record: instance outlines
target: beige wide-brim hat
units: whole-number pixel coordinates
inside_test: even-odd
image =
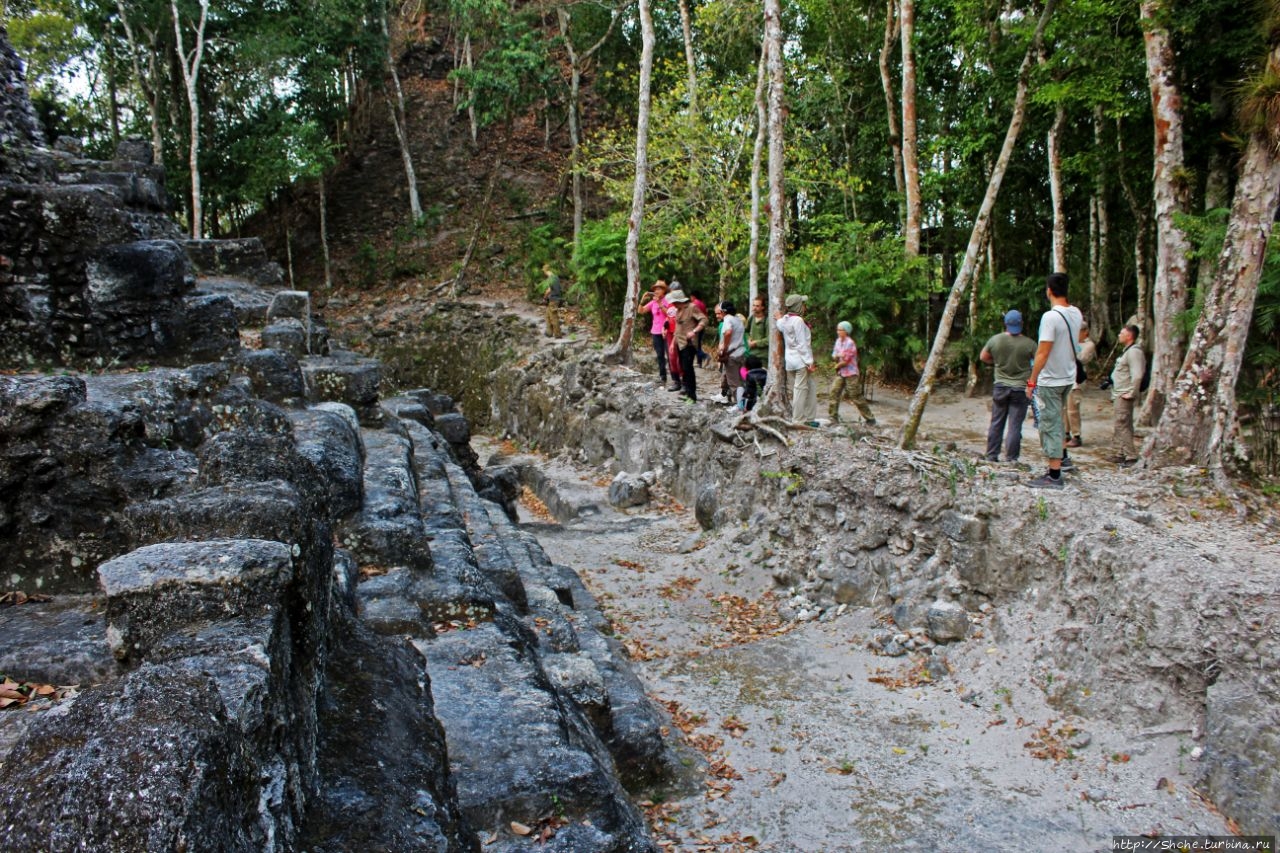
[[[808,300],[807,296],[799,294],[788,295],[785,301],[785,307],[789,310],[797,310],[806,304]]]
[[[687,302],[690,299],[680,290],[671,290],[666,297],[667,301],[673,303]]]

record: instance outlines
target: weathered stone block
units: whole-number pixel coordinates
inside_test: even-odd
[[[280,606],[281,593],[293,578],[293,561],[290,547],[279,542],[229,539],[189,543],[175,543],[147,546],[103,564],[98,569],[99,585],[107,597],[108,642],[117,658],[125,660],[145,660],[153,644],[170,632],[198,620],[222,619],[267,611]]]
[[[970,627],[970,618],[962,606],[954,602],[940,600],[933,603],[928,609],[926,618],[930,637],[937,643],[946,643],[964,639]]]
[[[618,473],[610,484],[608,494],[609,503],[615,507],[624,508],[645,505],[650,499],[649,486],[644,480],[624,471]]]
[[[291,318],[299,320],[305,325],[310,322],[311,310],[311,300],[310,293],[306,291],[284,290],[274,294],[267,312],[267,320],[275,320],[286,318]]]

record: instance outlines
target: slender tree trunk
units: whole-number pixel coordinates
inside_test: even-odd
[[[640,268],[639,245],[647,186],[648,158],[648,140],[651,98],[651,86],[655,33],[649,0],[638,0],[642,46],[639,83],[635,165],[632,206],[629,218],[626,243],[627,292],[623,308],[623,318],[619,338],[610,357],[629,365],[632,360],[632,344],[640,285]]]
[[[152,144],[153,160],[156,165],[163,165],[163,138],[160,121],[158,97],[158,88],[155,77],[158,40],[152,35],[149,47],[144,47],[136,37],[128,16],[123,0],[117,0],[117,7],[130,49],[130,57],[135,79],[148,107]],[[143,76],[139,56],[145,50],[148,57],[148,76]]]
[[[325,176],[322,171],[319,177],[319,185],[318,190],[320,235],[322,251],[325,290],[328,292],[332,290],[332,276],[330,250],[327,225],[327,197]]]
[[[199,162],[200,142],[199,138],[200,116],[198,93],[198,81],[204,46],[204,36],[210,0],[200,0],[201,15],[195,31],[195,42],[189,56],[185,50],[179,11],[175,0],[171,0],[170,5],[173,19],[176,42],[175,47],[182,75],[188,103],[190,140],[189,157],[191,196],[191,212],[190,223],[191,237],[199,240],[203,234],[203,219]]]
[[[292,247],[292,230],[288,222],[288,214],[287,210],[285,215],[286,221],[284,226],[286,242],[286,264],[287,278],[290,290],[296,290],[294,274]]]
[[[921,245],[922,211],[917,140],[916,67],[914,49],[914,30],[915,0],[899,0],[899,15],[902,51],[902,150],[904,177],[906,215],[904,234],[907,257],[918,257]]]
[[[1190,192],[1184,162],[1182,98],[1177,78],[1176,58],[1166,20],[1172,6],[1171,0],[1141,0],[1140,15],[1143,25],[1147,72],[1154,119],[1154,152],[1153,191],[1156,231],[1156,272],[1154,294],[1154,340],[1151,387],[1139,418],[1139,423],[1150,424],[1158,420],[1182,361],[1186,338],[1175,318],[1187,308],[1190,242],[1175,217],[1187,212]]]
[[[1136,293],[1135,315],[1143,340],[1147,340],[1152,326],[1150,307],[1151,277],[1150,270],[1150,244],[1151,222],[1148,206],[1140,202],[1126,178],[1124,169],[1117,170],[1122,191],[1129,206],[1135,224],[1134,251],[1134,262]],[[1123,128],[1117,120],[1116,148],[1123,159]]]
[[[894,180],[898,198],[899,216],[905,227],[906,213],[904,167],[902,144],[902,132],[898,117],[898,107],[890,64],[893,49],[899,36],[899,31],[897,14],[897,0],[886,0],[886,20],[884,37],[879,55],[879,67],[887,111],[890,147],[892,156]]]
[[[1056,272],[1067,272],[1068,255],[1067,250],[1067,231],[1064,205],[1061,142],[1062,133],[1065,127],[1066,117],[1065,105],[1059,103],[1056,108],[1054,121],[1048,133],[1047,142],[1050,190],[1053,212],[1052,245],[1052,269]]]
[[[768,281],[770,332],[772,343],[768,370],[770,378],[762,405],[764,413],[773,413],[787,410],[780,391],[785,371],[782,340],[774,318],[783,308],[785,297],[784,263],[785,259],[785,220],[786,204],[784,180],[784,63],[780,0],[764,0],[765,33],[764,40],[768,75],[768,172],[769,190],[768,213],[769,218]]]
[[[967,286],[974,275],[982,245],[985,239],[992,211],[1024,120],[1030,85],[1030,74],[1034,58],[1038,55],[1046,27],[1056,5],[1056,0],[1047,1],[1019,71],[1013,111],[1004,142],[991,174],[983,201],[977,214],[963,262],[954,282],[918,386],[910,402],[907,417],[899,441],[899,447],[904,450],[913,448],[919,425],[949,338],[951,327]]]
[[[422,211],[417,186],[415,170],[407,134],[407,117],[403,93],[394,57],[387,18],[387,13],[385,9],[382,19],[382,31],[386,46],[386,63],[388,72],[392,82],[392,90],[386,94],[386,100],[391,116],[401,155],[406,177],[412,223],[416,223],[422,219]]]
[[[469,125],[471,141],[473,146],[478,143],[478,122],[473,102],[467,106],[467,113]],[[469,33],[464,37],[463,54],[463,62],[468,71],[474,71],[474,60],[470,35]]]
[[[1094,108],[1094,136],[1095,152],[1099,160],[1095,173],[1094,192],[1090,207],[1090,322],[1095,342],[1100,346],[1111,336],[1107,266],[1110,226],[1107,199],[1107,188],[1106,170],[1101,163],[1104,144],[1104,119],[1101,105]]]
[[[979,285],[982,270],[984,253],[980,249],[973,275],[974,282],[970,292],[968,311],[968,329],[971,339],[976,338],[978,331],[978,316],[979,308],[978,297]],[[968,359],[968,363],[965,396],[971,398],[975,396],[979,381],[978,356],[971,354]],[[990,236],[989,231],[983,243],[990,243]]]
[[[768,45],[766,40],[762,45],[758,70],[755,100],[757,125],[753,153],[751,176],[751,213],[750,217],[748,262],[749,270],[749,304],[753,304],[759,293],[759,248],[761,203],[760,194],[761,173],[764,147],[768,128],[766,90]]]
[[[690,115],[698,114],[697,97],[697,78],[695,57],[693,46],[690,14],[687,0],[679,0],[679,7],[687,68],[689,108]]]
[[[612,32],[620,16],[622,5],[613,9],[610,24],[604,35],[588,50],[579,55],[572,41],[569,30],[570,16],[567,7],[558,7],[557,14],[560,32],[570,63],[570,88],[568,110],[568,119],[571,148],[571,173],[573,216],[573,249],[575,256],[580,248],[584,219],[583,179],[580,170],[581,122],[581,81],[583,66],[604,43]]]
[[[1143,447],[1143,462],[1164,461],[1208,467],[1219,487],[1227,489],[1228,464],[1248,459],[1240,439],[1235,388],[1239,376],[1269,239],[1273,233],[1280,196],[1280,129],[1271,123],[1280,105],[1280,96],[1273,93],[1260,110],[1261,127],[1252,132],[1241,163],[1227,234],[1212,284],[1207,289],[1203,308],[1161,419]],[[1280,34],[1274,36],[1266,71],[1273,79],[1280,74]]]

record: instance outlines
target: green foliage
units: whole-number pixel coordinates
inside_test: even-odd
[[[482,127],[501,121],[509,122],[537,100],[547,97],[557,77],[547,55],[547,45],[542,33],[534,24],[534,18],[498,16],[493,40],[470,67],[459,67],[450,73],[450,79],[460,82],[469,94],[458,106],[459,110],[475,109],[478,125]]]
[[[527,298],[535,302],[541,299],[541,286],[546,277],[542,271],[543,264],[548,264],[554,269],[562,272],[568,268],[569,241],[559,235],[557,225],[553,223],[547,223],[530,229],[522,236],[520,255],[522,259],[522,271],[526,287]]]
[[[602,331],[615,330],[621,321],[622,307],[625,299],[627,282],[626,261],[626,219],[616,216],[611,219],[587,223],[584,227],[579,248],[573,259],[575,280],[569,291],[584,307]]]

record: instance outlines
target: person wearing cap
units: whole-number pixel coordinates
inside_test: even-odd
[[[673,318],[675,322],[675,341],[678,348],[678,358],[682,382],[683,397],[695,402],[697,401],[696,377],[694,371],[698,336],[706,328],[707,316],[690,302],[689,298],[682,290],[674,289],[667,295],[667,300],[674,310]]]
[[[657,280],[651,289],[642,295],[638,306],[640,311],[651,313],[651,340],[657,363],[661,384],[667,384],[667,345],[665,335],[668,303],[665,298],[669,289],[665,281]]]
[[[994,365],[995,373],[992,397],[992,405],[985,458],[993,462],[998,461],[1003,443],[1006,461],[1015,463],[1019,459],[1023,426],[1030,401],[1024,390],[1030,376],[1032,359],[1036,350],[1036,343],[1023,335],[1023,319],[1019,310],[1010,310],[1003,316],[1005,331],[991,337],[984,346],[979,357],[985,363]]]
[[[1078,448],[1082,446],[1082,428],[1081,405],[1083,389],[1077,381],[1068,397],[1066,411],[1066,439],[1064,446],[1068,448]],[[1083,318],[1078,333],[1078,358],[1082,365],[1089,365],[1096,358],[1096,346],[1089,336],[1089,322]]]
[[[852,335],[852,325],[845,320],[837,324],[837,336],[833,347],[832,356],[836,364],[836,375],[830,388],[829,415],[832,422],[839,422],[839,405],[848,390],[850,399],[856,407],[867,425],[875,426],[877,422],[865,396],[865,380],[860,374],[858,360],[858,349]]]
[[[546,278],[544,282],[544,301],[546,305],[547,336],[554,338],[559,338],[561,334],[560,319],[560,313],[564,300],[563,290],[560,279],[554,272],[549,263],[544,263],[542,269]]]
[[[812,375],[816,368],[812,349],[810,329],[801,315],[808,297],[793,293],[785,299],[785,311],[779,311],[776,315],[777,327],[783,339],[785,350],[785,367],[792,389],[792,420],[816,427],[816,390]]]

